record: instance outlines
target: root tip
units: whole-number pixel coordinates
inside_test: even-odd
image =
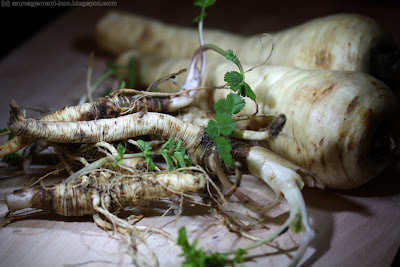
[[[19,108],[19,107],[15,101],[13,100],[11,100],[10,103],[11,110],[10,112],[9,125],[22,120],[25,118],[25,112]]]

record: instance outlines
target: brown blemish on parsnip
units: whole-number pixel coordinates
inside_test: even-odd
[[[329,51],[325,49],[320,49],[316,54],[315,58],[315,62],[314,62],[317,67],[321,69],[330,69],[333,61],[333,56]]]
[[[350,103],[347,108],[346,111],[346,115],[350,114],[355,108],[357,106],[358,102],[359,96],[356,96]]]
[[[150,24],[146,24],[143,26],[143,30],[141,34],[137,43],[143,43],[151,41],[154,37],[154,32],[153,34],[152,26]]]

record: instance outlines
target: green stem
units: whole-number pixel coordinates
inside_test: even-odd
[[[68,182],[73,180],[73,179],[77,178],[84,173],[92,171],[98,169],[104,165],[115,160],[117,155],[111,155],[113,156],[108,156],[95,161],[76,172],[69,176],[64,182]],[[144,157],[144,153],[135,153],[133,154],[124,154],[122,158],[124,159],[135,158]]]

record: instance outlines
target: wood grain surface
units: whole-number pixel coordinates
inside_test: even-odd
[[[344,191],[304,188],[303,193],[313,227],[317,233],[301,262],[301,266],[390,266],[400,245],[400,165],[387,170],[374,180],[355,190]],[[93,37],[94,27],[99,18],[111,9],[103,7],[71,7],[55,21],[43,28],[40,32],[4,57],[0,64],[0,128],[6,127],[11,99],[17,100],[17,104],[56,109],[75,104],[84,92],[87,66],[90,52],[95,50],[94,72],[93,77],[98,77],[105,69],[105,62],[115,57],[97,50]],[[116,235],[105,231],[96,226],[91,217],[65,217],[42,213],[24,217],[0,229],[0,266],[123,266],[131,264],[131,259],[125,252],[125,246]],[[393,2],[357,1],[304,1],[300,3],[292,1],[276,1],[272,3],[261,1],[247,1],[241,4],[235,4],[230,1],[218,1],[215,7],[209,10],[206,27],[223,29],[244,34],[273,31],[285,28],[319,16],[341,12],[354,12],[371,16],[381,21],[393,34],[399,44],[400,38],[400,5]],[[200,239],[199,245],[206,250],[229,250],[251,242],[237,234],[228,231],[219,218],[209,208],[198,206],[186,206],[180,218],[176,221],[177,207],[160,220],[159,216],[169,203],[154,204],[145,218],[138,224],[158,226],[176,237],[178,227],[186,225],[191,240]],[[195,26],[191,21],[197,12],[190,1],[117,1],[117,9],[133,12],[179,25]],[[290,260],[288,255],[294,251],[301,235],[288,233],[281,236],[274,242],[255,251],[256,257],[246,266],[285,266]],[[148,235],[149,244],[157,253],[161,266],[178,266],[181,261],[177,256],[181,249],[161,235]],[[280,205],[265,216],[267,228],[250,231],[253,235],[262,237],[278,227],[288,216],[286,202],[283,198]],[[245,176],[243,186],[258,201],[267,203],[272,194],[270,189],[253,176]],[[33,175],[4,176],[0,177],[0,195],[10,193],[15,189],[26,187]],[[0,213],[4,214],[8,211],[3,199],[0,205]],[[239,206],[232,206],[232,212],[244,215]],[[39,10],[32,8],[32,12],[51,12],[51,8]],[[139,249],[146,251],[142,244]]]

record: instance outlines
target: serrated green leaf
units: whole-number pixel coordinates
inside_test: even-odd
[[[137,143],[142,151],[144,155],[145,159],[147,163],[147,166],[149,170],[154,170],[155,168],[155,164],[152,158],[153,157],[153,153],[151,151],[152,147],[151,147],[150,143],[146,142],[142,140],[137,140]]]
[[[214,4],[215,4],[216,0],[196,0],[194,3],[195,6],[203,7],[206,8]]]
[[[210,136],[211,139],[214,139],[215,137],[220,135],[220,134],[217,122],[213,120],[210,120],[206,129],[206,133]]]
[[[192,163],[189,157],[186,153],[186,149],[182,146],[182,141],[180,140],[177,141],[176,146],[173,152],[173,156],[177,161],[177,167],[180,168],[184,167],[188,167],[192,165]]]
[[[232,149],[231,145],[229,141],[223,137],[219,136],[218,136],[213,139],[214,146],[215,145],[216,146],[221,157],[225,164],[233,168],[235,162],[230,153]]]
[[[233,63],[237,63],[238,61],[238,59],[236,55],[234,55],[233,51],[229,49],[229,51],[228,49],[225,53],[225,58],[233,62]]]
[[[174,146],[175,142],[173,138],[171,138],[161,147],[161,151],[165,151],[164,150],[168,151]]]
[[[234,130],[236,125],[236,121],[232,118],[230,114],[222,113],[219,113],[215,114],[215,119],[218,125],[218,128],[221,134],[222,133],[224,135],[230,135],[233,131]]]
[[[240,96],[236,94],[232,93],[231,93],[227,95],[226,102],[227,110],[228,108],[231,112],[231,114],[235,114],[241,111],[245,105],[245,100]]]
[[[240,88],[239,94],[245,97],[249,97],[250,99],[254,100],[256,99],[256,95],[255,94],[252,90],[250,86],[245,82],[243,82]]]
[[[194,22],[200,22],[201,20],[202,19],[208,14],[204,12],[194,18],[193,21]]]
[[[120,142],[117,147],[117,151],[119,156],[122,157],[123,157],[124,153],[125,155],[126,149]]]
[[[219,99],[214,105],[215,112],[218,113],[235,114],[241,111],[245,105],[245,103],[244,99],[240,96],[236,94],[232,93],[231,93],[225,98]]]
[[[170,138],[161,148],[160,152],[167,164],[169,172],[170,171],[172,170],[174,165],[173,162],[172,156],[170,150],[174,145],[175,143],[176,142],[172,139],[174,138]]]
[[[248,252],[246,250],[242,249],[238,249],[235,253],[235,255],[232,261],[233,261],[234,264],[240,263],[244,261],[244,260],[243,256],[248,254]]]
[[[216,113],[230,113],[230,109],[227,106],[226,99],[224,98],[219,99],[214,105],[214,108]]]
[[[237,91],[240,89],[241,89],[243,81],[243,77],[239,72],[235,71],[230,71],[232,72],[227,72],[224,77],[224,81],[226,81],[232,90]]]
[[[137,139],[137,144],[138,144],[140,148],[143,152],[147,150],[151,150],[152,148],[150,144],[150,143],[144,141],[139,139],[138,141]]]

